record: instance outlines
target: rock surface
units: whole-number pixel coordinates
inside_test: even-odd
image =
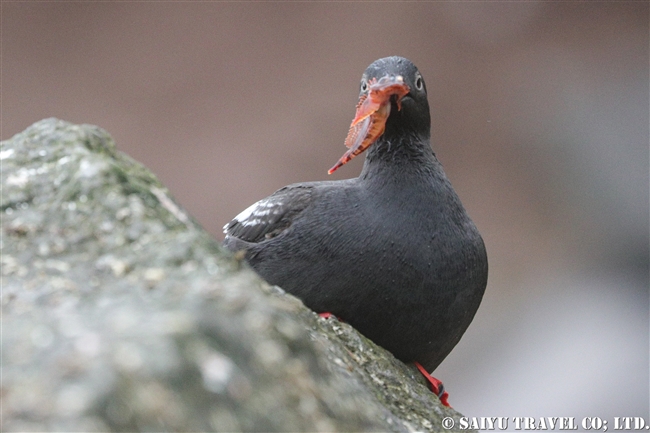
[[[451,417],[458,423],[459,413],[440,404],[413,367],[407,366],[348,326],[333,319],[321,319],[297,299],[270,286],[226,252],[175,203],[164,186],[145,168],[117,150],[110,136],[98,127],[45,119],[1,144],[2,218],[1,262],[2,270],[2,431],[443,431],[442,418]]]

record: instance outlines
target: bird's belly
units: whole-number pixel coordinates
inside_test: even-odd
[[[480,302],[485,286],[480,247],[469,242],[448,241],[441,236],[431,236],[430,243],[422,243],[417,249],[394,240],[382,240],[369,236],[367,242],[359,242],[355,248],[345,245],[338,248],[336,240],[328,239],[328,250],[317,251],[312,255],[305,255],[296,245],[287,251],[275,252],[275,263],[267,256],[260,260],[258,266],[253,265],[264,278],[300,298],[309,307],[317,312],[330,312],[353,326],[370,339],[390,351],[398,358],[408,362],[417,360],[425,365],[434,363],[433,358],[443,358],[456,344],[471,321]],[[346,252],[346,256],[339,254],[338,250]]]

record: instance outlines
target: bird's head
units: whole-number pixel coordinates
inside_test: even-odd
[[[349,149],[329,171],[330,174],[375,143],[382,135],[386,139],[398,139],[405,135],[421,137],[428,140],[430,132],[430,116],[426,88],[423,78],[414,64],[406,58],[394,56],[377,60],[366,69],[361,79],[359,101],[345,144]]]
[[[417,67],[408,59],[397,56],[392,56],[377,60],[369,65],[362,76],[360,87],[360,98],[370,90],[368,83],[372,80],[380,80],[384,77],[400,77],[404,85],[408,87],[408,92],[400,100],[399,95],[393,93],[390,97],[391,109],[386,124],[384,134],[388,135],[408,133],[420,133],[428,135],[430,131],[430,116],[426,85],[422,76]],[[397,109],[397,101],[401,101],[401,109]]]

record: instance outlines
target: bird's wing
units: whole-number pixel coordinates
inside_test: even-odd
[[[223,230],[227,237],[233,237],[246,242],[257,243],[275,237],[291,226],[293,219],[308,206],[312,199],[313,190],[311,186],[297,184],[283,187],[270,196],[255,203],[237,215],[234,219],[224,226]]]

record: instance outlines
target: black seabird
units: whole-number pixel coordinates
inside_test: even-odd
[[[487,284],[488,264],[483,240],[452,187],[430,145],[430,116],[425,83],[415,64],[402,57],[389,57],[374,61],[362,75],[359,106],[346,143],[351,148],[331,172],[367,148],[365,164],[359,177],[347,180],[300,183],[287,186],[247,208],[224,227],[226,247],[233,252],[244,251],[245,260],[267,281],[295,295],[316,312],[328,312],[340,318],[405,362],[415,362],[429,372],[438,366],[458,342],[475,315]],[[434,392],[442,395],[433,380]]]

